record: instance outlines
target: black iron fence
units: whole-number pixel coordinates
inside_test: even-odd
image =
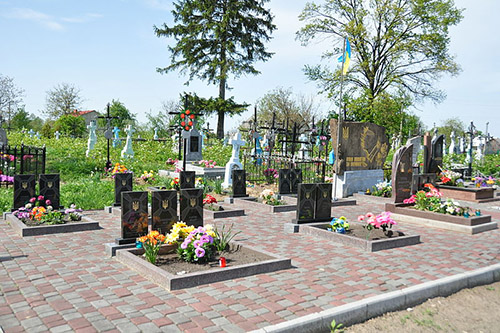
[[[39,174],[45,174],[46,156],[46,147],[36,147],[21,145],[20,147],[16,146],[12,147],[13,146],[0,146],[0,187],[7,187],[13,183],[13,176],[17,174],[34,174],[37,178]]]
[[[243,166],[246,172],[246,177],[247,181],[259,183],[268,183],[277,180],[278,173],[280,169],[302,169],[302,179],[303,183],[310,183],[325,182],[325,177],[328,168],[332,167],[327,164],[325,160],[319,159],[302,159],[285,157],[281,155],[268,155],[264,154],[260,155],[254,155],[247,152],[242,153]]]

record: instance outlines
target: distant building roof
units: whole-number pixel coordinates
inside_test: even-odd
[[[75,109],[73,113],[71,113],[75,116],[81,116],[92,112],[96,112],[97,114],[97,111],[95,110],[91,110],[79,111]]]

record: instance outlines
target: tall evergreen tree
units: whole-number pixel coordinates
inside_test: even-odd
[[[224,113],[234,114],[241,112],[241,108],[232,108],[224,104],[226,97],[227,81],[230,74],[237,78],[243,74],[259,74],[253,63],[260,60],[266,62],[273,54],[266,51],[264,43],[270,39],[270,35],[276,27],[272,22],[273,18],[269,10],[263,7],[270,0],[177,0],[174,5],[172,12],[176,25],[170,27],[165,24],[160,27],[154,27],[156,35],[160,37],[173,37],[177,44],[168,47],[171,52],[171,62],[169,66],[157,69],[161,74],[178,69],[182,73],[189,73],[188,83],[196,77],[219,86],[218,105],[225,105],[218,110],[217,137],[222,138],[224,134]]]

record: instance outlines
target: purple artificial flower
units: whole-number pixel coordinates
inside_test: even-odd
[[[200,240],[196,240],[193,242],[193,246],[197,248],[201,247],[204,243],[201,239]]]
[[[181,244],[181,248],[184,249],[186,249],[188,246],[190,242],[186,240]]]
[[[198,258],[202,258],[205,254],[205,250],[202,248],[199,247],[195,249],[195,254]]]
[[[210,241],[209,236],[206,234],[204,235],[200,238],[200,241],[203,243],[209,243]]]

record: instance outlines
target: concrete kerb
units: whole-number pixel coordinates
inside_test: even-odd
[[[321,332],[328,331],[332,320],[347,326],[362,322],[385,313],[403,309],[420,304],[430,298],[448,296],[465,288],[471,288],[500,281],[500,263],[498,263],[487,267],[427,282],[400,290],[379,295],[305,316],[277,324],[268,326],[258,330],[252,331],[253,333],[278,332]]]

